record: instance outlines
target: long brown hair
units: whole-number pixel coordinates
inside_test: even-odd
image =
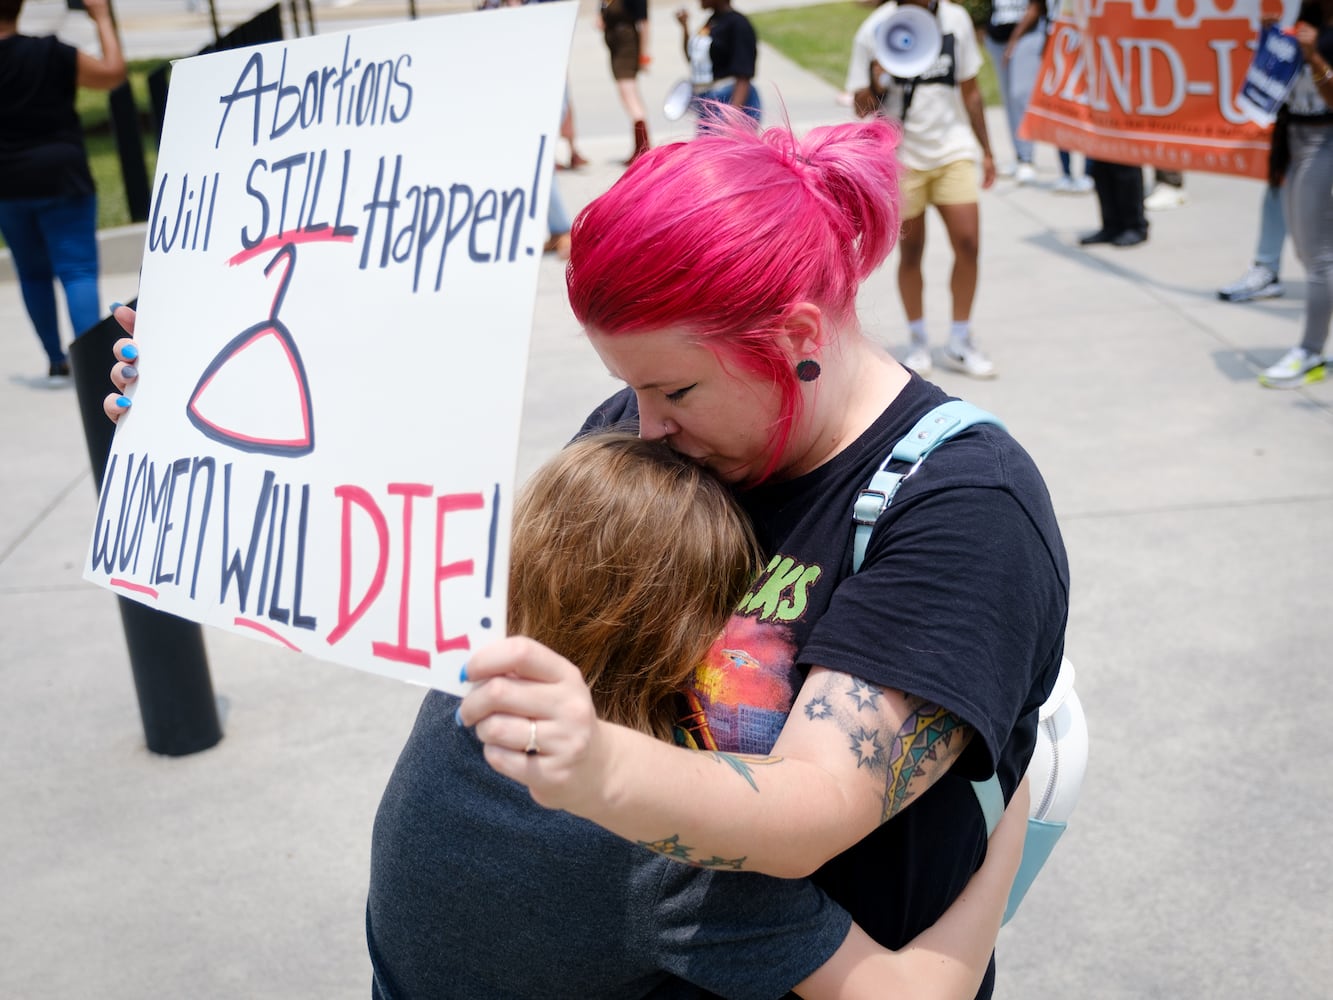
[[[581,668],[600,717],[668,740],[678,714],[677,696],[754,580],[759,554],[749,523],[725,487],[707,471],[659,442],[645,441],[630,433],[606,432],[576,440],[536,472],[518,496],[514,519],[509,590],[509,631],[539,640]]]

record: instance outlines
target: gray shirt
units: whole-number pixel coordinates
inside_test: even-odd
[[[851,922],[847,914],[807,881],[774,879],[755,873],[700,870],[669,861],[569,814],[536,806],[525,788],[491,771],[473,734],[454,723],[457,698],[436,692],[428,694],[382,799],[374,827],[366,932],[375,976],[373,995],[379,1000],[422,998],[688,998],[714,994],[739,1000],[778,998],[824,963],[843,941]]]

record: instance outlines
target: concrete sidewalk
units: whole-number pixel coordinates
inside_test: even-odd
[[[1333,811],[1333,691],[1328,637],[1332,575],[1324,541],[1333,518],[1333,382],[1291,393],[1260,390],[1254,374],[1297,340],[1304,290],[1298,265],[1287,255],[1287,297],[1250,306],[1220,303],[1213,290],[1246,267],[1256,236],[1261,188],[1254,182],[1191,173],[1187,206],[1152,217],[1152,240],[1141,248],[1079,250],[1076,236],[1097,224],[1094,199],[1053,195],[1054,151],[1040,148],[1043,187],[1000,183],[983,197],[982,283],[974,324],[1001,377],[983,384],[942,372],[936,381],[1001,416],[1044,468],[1065,533],[1075,582],[1068,645],[1093,737],[1091,768],[1073,824],[999,945],[999,998],[1328,997],[1333,975],[1333,872],[1323,842]],[[0,336],[10,360],[8,432],[0,443],[5,522],[0,531],[0,680],[0,888],[0,998],[363,998],[369,992],[362,923],[371,822],[379,794],[420,701],[420,691],[220,632],[206,635],[227,738],[212,751],[172,760],[147,753],[113,597],[79,578],[96,501],[72,394],[43,387],[44,361],[9,272],[0,277]],[[559,261],[546,259],[539,287],[521,469],[525,473],[566,439],[592,405],[615,388],[581,338],[566,302]],[[613,184],[631,139],[589,11],[576,32],[570,78],[581,148],[593,165],[557,181],[574,208]],[[758,82],[770,110],[782,105],[798,129],[847,117],[832,88],[765,48]],[[641,82],[656,142],[688,132],[660,118],[661,97],[685,70],[669,5],[654,10],[654,65]],[[904,331],[891,261],[865,285],[860,307],[867,333],[899,350]],[[947,328],[948,243],[933,219],[928,238],[928,323],[939,346]],[[138,229],[109,244],[103,298],[126,300],[136,295]],[[993,117],[994,145],[1004,148],[1002,119]]]

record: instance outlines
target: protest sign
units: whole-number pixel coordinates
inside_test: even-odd
[[[1279,109],[1289,93],[1303,64],[1300,48],[1294,38],[1274,26],[1264,30],[1237,99],[1237,106],[1253,121],[1264,126],[1273,124]]]
[[[1063,0],[1053,24],[1042,67],[1019,134],[1106,161],[1171,169],[1266,177],[1269,146],[1268,128],[1253,121],[1237,100],[1259,33],[1260,4],[1254,0]]]
[[[576,4],[556,3],[451,16],[221,52],[175,63],[143,260],[136,336],[141,350],[140,383],[109,454],[84,577],[165,611],[399,679],[458,690],[458,665],[471,647],[504,633],[509,527],[522,396],[553,158]]]

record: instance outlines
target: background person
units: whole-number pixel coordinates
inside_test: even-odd
[[[612,75],[623,107],[632,122],[632,152],[623,165],[630,165],[651,146],[646,121],[646,113],[636,78],[647,61],[648,0],[601,0],[599,22],[610,57]]]
[[[993,66],[1003,102],[1008,126],[1017,162],[1009,172],[1019,184],[1029,184],[1037,179],[1033,161],[1034,143],[1019,136],[1019,129],[1041,66],[1046,34],[1044,0],[993,0],[990,16],[985,27],[985,43]]]
[[[1307,273],[1307,291],[1301,341],[1259,375],[1261,384],[1271,388],[1295,388],[1323,380],[1328,373],[1324,351],[1333,317],[1333,0],[1309,0],[1301,6],[1294,32],[1305,62],[1287,101],[1287,137],[1291,161],[1286,174],[1285,217],[1294,248]]]
[[[1287,129],[1287,108],[1281,107],[1270,134],[1267,183],[1261,203],[1260,224],[1252,265],[1240,278],[1218,289],[1218,297],[1224,301],[1241,302],[1282,296],[1285,290],[1280,280],[1282,248],[1286,238],[1286,226],[1282,205],[1282,187],[1290,157]],[[1278,18],[1261,13],[1260,24],[1261,32],[1278,23]]]
[[[1110,244],[1119,247],[1135,246],[1147,241],[1149,228],[1143,204],[1144,195],[1143,172],[1140,166],[1088,159],[1087,169],[1094,182],[1101,218],[1100,229],[1080,238],[1080,245]]]
[[[1068,568],[1047,490],[1029,456],[998,426],[974,426],[947,442],[877,521],[860,571],[852,573],[852,505],[894,444],[946,396],[904,368],[863,333],[855,313],[857,290],[888,254],[898,231],[896,126],[880,118],[815,129],[799,140],[783,127],[756,133],[741,112],[721,107],[717,125],[693,141],[656,148],[577,217],[567,278],[572,307],[609,372],[628,386],[594,413],[590,427],[634,420],[640,432],[705,465],[735,488],[769,562],[688,684],[682,730],[697,753],[598,719],[579,668],[538,642],[509,638],[475,651],[465,676],[478,683],[462,702],[461,717],[486,744],[486,760],[502,774],[527,784],[538,803],[582,815],[673,860],[814,878],[881,944],[902,945],[946,910],[984,854],[985,827],[971,782],[995,774],[1007,796],[1031,757],[1037,711],[1057,676],[1068,609]],[[525,754],[535,721],[542,753]]]
[[[1044,20],[1043,47],[1053,28],[1054,23],[1061,12],[1061,0],[1029,0],[1020,20],[1014,27],[1009,41],[1006,45],[1006,55],[1010,45],[1025,39],[1029,30]],[[1058,159],[1061,175],[1052,187],[1053,192],[1059,194],[1082,194],[1093,190],[1093,182],[1084,171],[1074,175],[1071,151],[1057,148]],[[1040,70],[1041,55],[1039,55],[1037,68],[1034,72],[1033,83]],[[1020,125],[1011,119],[1011,128],[1016,130]],[[1032,88],[1028,88],[1028,98],[1024,100],[1024,109],[1030,97]],[[1018,51],[1015,45],[1014,54]]]
[[[757,123],[761,120],[762,110],[758,92],[753,83],[757,65],[757,37],[750,20],[731,7],[729,0],[701,0],[701,7],[711,12],[707,21],[694,35],[689,32],[689,13],[683,6],[675,13],[681,28],[685,55],[691,66],[691,81],[695,90],[694,108],[700,117],[700,127],[704,126],[708,112],[702,102],[716,102],[741,108]]]
[[[845,86],[854,96],[854,109],[861,118],[881,112],[902,122],[902,139],[897,155],[906,169],[902,187],[903,224],[899,247],[898,285],[911,339],[904,363],[919,374],[928,375],[934,367],[925,324],[922,262],[925,245],[925,209],[933,204],[945,225],[955,257],[951,274],[952,323],[942,359],[945,366],[976,378],[994,378],[995,366],[974,344],[970,320],[977,287],[980,226],[976,161],[980,153],[983,189],[994,184],[995,170],[984,117],[984,105],[976,78],[983,62],[971,18],[964,8],[947,0],[902,0],[931,10],[939,21],[943,44],[937,62],[915,80],[894,80],[875,60],[874,34],[898,8],[894,1],[881,5],[856,32]]]
[[[32,37],[19,34],[17,23],[24,0],[0,0],[0,231],[11,251],[26,310],[49,361],[48,376],[63,381],[71,373],[60,337],[54,281],[60,280],[75,337],[102,319],[98,288],[97,201],[75,102],[78,87],[110,90],[126,80],[125,63],[106,0],[89,0],[84,7],[96,26],[101,56],[96,58],[50,36]]]

